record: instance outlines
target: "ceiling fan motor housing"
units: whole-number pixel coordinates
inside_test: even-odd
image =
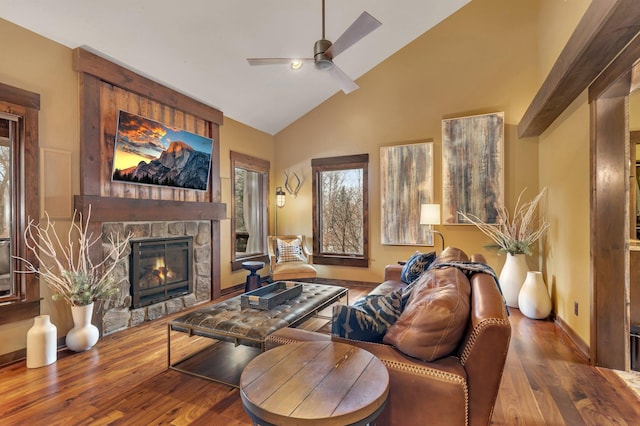
[[[332,58],[326,51],[330,48],[332,44],[329,40],[322,39],[315,42],[314,47],[314,53],[315,67],[320,70],[327,70],[332,68],[333,66]]]

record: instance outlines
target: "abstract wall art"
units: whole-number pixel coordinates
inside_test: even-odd
[[[432,142],[381,147],[380,155],[381,193],[381,244],[386,245],[414,245],[429,246],[433,245],[433,234],[429,232],[427,226],[420,225],[420,210],[421,204],[432,203],[434,183],[433,146]]]
[[[443,199],[442,224],[468,224],[457,212],[474,215],[486,223],[497,223],[497,206],[504,205],[504,112],[487,114],[442,120],[442,155],[443,159],[442,170]]]

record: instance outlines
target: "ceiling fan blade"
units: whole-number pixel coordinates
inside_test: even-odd
[[[337,81],[338,85],[345,94],[348,94],[355,90],[359,88],[359,86],[345,73],[336,65],[334,63],[333,67],[328,70],[332,77]]]
[[[338,39],[333,44],[327,51],[330,56],[335,58],[337,56],[342,52],[357,42],[375,29],[382,25],[378,20],[365,11],[364,11]]]
[[[313,58],[247,58],[248,63],[252,66],[267,65],[280,65],[284,64],[287,65],[296,60],[304,62],[313,62]]]

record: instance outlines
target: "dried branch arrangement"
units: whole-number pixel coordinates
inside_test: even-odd
[[[63,245],[47,212],[45,224],[37,224],[30,220],[24,232],[25,245],[36,257],[38,267],[25,259],[20,258],[26,264],[26,273],[36,273],[52,290],[54,300],[63,299],[73,306],[83,306],[100,299],[105,299],[117,293],[119,288],[118,283],[112,278],[112,274],[118,263],[127,253],[131,234],[124,237],[109,235],[109,250],[101,262],[94,264],[90,256],[90,249],[95,244],[102,243],[102,234],[95,237],[89,231],[89,223],[91,212],[90,205],[85,223],[81,213],[75,210],[68,234],[66,246]]]
[[[536,210],[547,188],[544,188],[533,200],[521,204],[521,200],[526,188],[520,193],[514,211],[512,218],[504,205],[497,208],[498,218],[498,224],[489,224],[484,222],[475,215],[457,212],[464,218],[476,226],[481,231],[496,243],[489,246],[491,248],[497,248],[499,253],[521,254],[532,255],[531,246],[545,234],[550,225],[543,217],[541,218],[536,215]]]

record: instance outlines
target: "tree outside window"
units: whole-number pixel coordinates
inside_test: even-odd
[[[368,154],[361,155],[316,159],[312,160],[313,176],[314,231],[314,263],[368,267]]]

